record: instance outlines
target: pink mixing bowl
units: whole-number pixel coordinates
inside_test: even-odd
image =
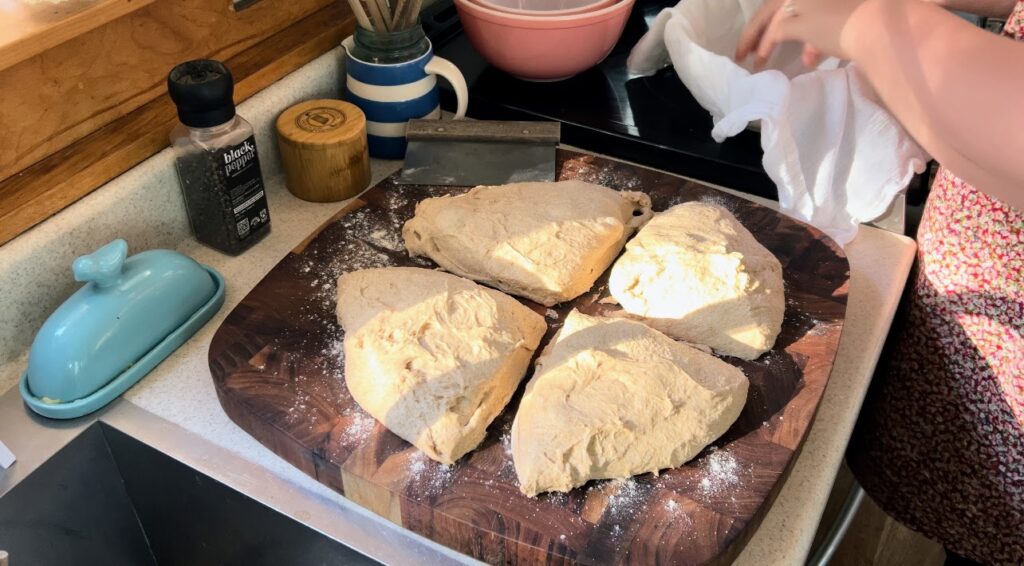
[[[574,14],[595,11],[612,5],[618,0],[470,0],[475,3],[486,8],[507,13],[531,16],[548,17]]]
[[[603,9],[576,14],[552,16],[530,16],[506,13],[484,7],[469,0],[454,0],[465,31],[474,48],[492,65],[519,78],[534,81],[555,81],[568,78],[600,63],[610,52],[620,37],[635,0],[622,0]]]

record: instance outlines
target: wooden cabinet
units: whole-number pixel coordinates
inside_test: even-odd
[[[239,11],[229,1],[190,0],[69,0],[66,4],[91,8],[31,30],[31,13],[0,12],[0,131],[5,132],[0,141],[0,243],[5,242],[166,146],[168,132],[174,121],[174,108],[166,96],[166,73],[178,62],[198,58],[215,58],[226,62],[236,78],[236,100],[243,99],[338,44],[354,27],[348,6],[334,0],[260,0]],[[60,10],[63,3],[41,2],[30,6]],[[23,0],[12,0],[16,11]]]
[[[91,0],[44,2],[36,0],[10,0],[5,4],[0,5],[0,69],[4,69],[53,47],[146,6],[155,0]]]

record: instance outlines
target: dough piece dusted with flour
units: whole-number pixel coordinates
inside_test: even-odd
[[[418,268],[390,267],[346,273],[338,279],[338,319],[344,330],[345,378],[349,391],[360,406],[378,421],[436,461],[449,465],[482,442],[488,425],[500,413],[519,384],[546,329],[544,318],[505,294],[443,272]]]
[[[640,192],[620,192],[594,184],[573,180],[558,182],[537,182],[477,187],[462,195],[426,199],[417,205],[415,215],[403,228],[404,243],[410,254],[428,256],[446,270],[548,306],[572,299],[586,292],[620,252],[627,238],[650,217],[650,198]]]
[[[785,305],[781,263],[728,211],[720,206],[690,201],[656,215],[626,246],[626,251],[618,260],[610,272],[609,291],[627,313],[643,318],[645,322],[675,338],[709,346],[718,353],[753,360],[772,347],[781,329]]]
[[[726,432],[742,411],[747,396],[748,382],[741,370],[710,355],[676,341],[643,324],[625,319],[591,317],[574,310],[566,318],[563,326],[537,362],[535,374],[527,386],[512,427],[511,437],[513,460],[523,493],[532,496],[545,491],[567,491],[592,479],[616,479],[676,467],[696,456],[705,446]]]

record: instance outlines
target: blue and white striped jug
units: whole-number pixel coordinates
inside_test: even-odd
[[[436,75],[440,75],[453,85],[457,99],[456,120],[464,117],[468,100],[468,93],[465,79],[457,67],[448,60],[434,55],[431,45],[423,55],[405,62],[386,64],[372,63],[353,57],[354,38],[350,37],[341,42],[346,52],[346,100],[358,106],[365,113],[369,154],[375,158],[400,159],[404,157],[407,145],[405,135],[407,121],[418,118],[440,118],[440,103]]]

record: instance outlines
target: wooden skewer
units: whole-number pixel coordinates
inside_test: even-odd
[[[391,0],[347,0],[359,25],[365,29],[372,31],[399,31],[408,29],[415,26],[423,0],[395,0],[395,6],[391,6]]]
[[[383,16],[380,10],[379,5],[376,0],[366,0],[366,5],[367,3],[369,17],[372,23],[372,30],[377,31],[388,31],[387,23],[383,20]]]
[[[387,0],[370,0],[371,2],[375,1],[378,7],[383,25],[383,29],[377,31],[391,31],[391,15]]]
[[[422,5],[422,0],[409,0],[409,6],[407,12],[407,20],[404,27],[406,28],[410,28],[416,25]]]
[[[368,17],[359,0],[347,0],[356,18],[359,25],[365,29],[372,31],[373,27]]]
[[[397,0],[392,20],[392,30],[401,30],[405,29],[404,21],[404,12],[408,7],[408,0]]]
[[[390,0],[377,0],[381,5],[381,9],[384,16],[388,25],[388,31],[395,31],[392,25],[393,19],[393,14],[391,5]]]

